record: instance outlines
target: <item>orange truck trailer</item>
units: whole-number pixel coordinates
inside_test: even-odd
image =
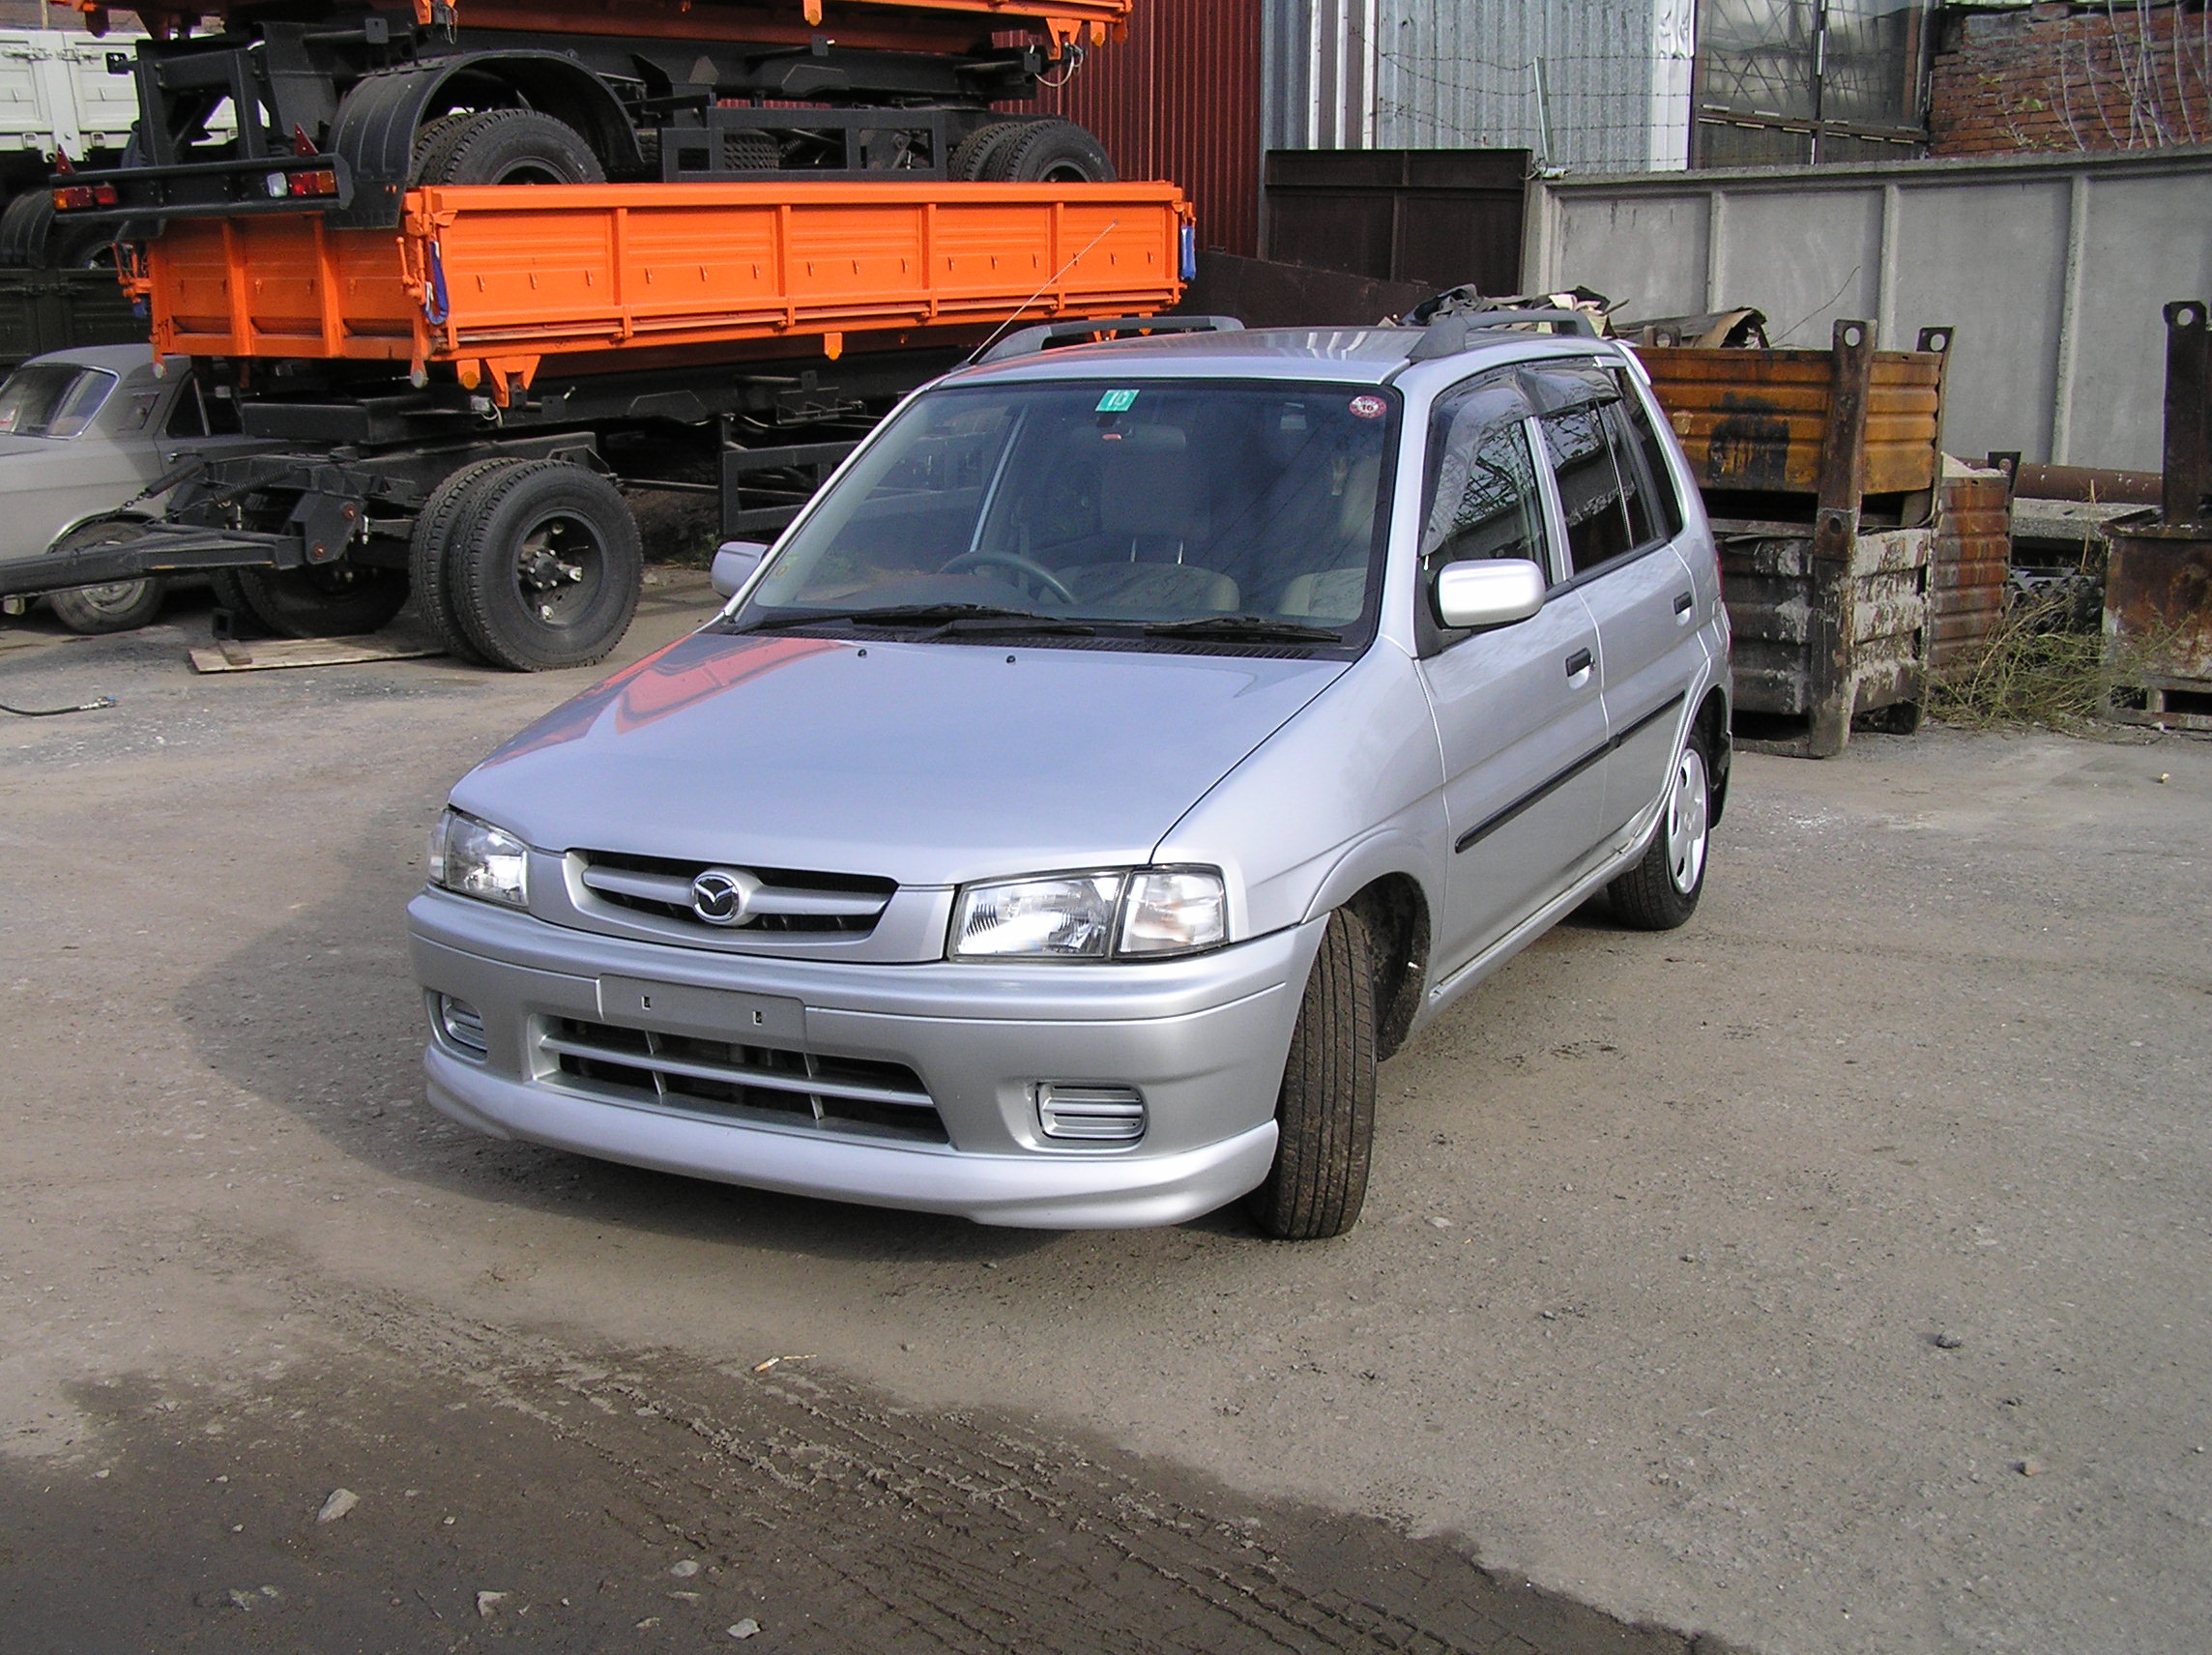
[[[56,175],[55,207],[112,226],[126,288],[149,313],[156,350],[190,363],[198,419],[262,443],[160,481],[145,502],[44,558],[0,570],[0,595],[206,571],[225,613],[296,637],[374,630],[413,596],[423,624],[453,653],[520,671],[588,664],[619,642],[638,599],[641,548],[625,489],[718,495],[725,537],[760,537],[789,521],[822,478],[901,395],[1014,326],[1150,316],[1176,303],[1195,256],[1190,209],[1171,184],[1121,184],[1091,136],[1063,122],[1003,119],[991,102],[1023,96],[1049,63],[1068,73],[1124,19],[1130,0],[701,0],[517,11],[471,3],[465,30],[448,6],[340,17],[322,0],[228,7],[217,35],[193,35],[187,15],[140,10],[151,36],[137,45],[142,166]],[[236,135],[207,151],[227,101]]]

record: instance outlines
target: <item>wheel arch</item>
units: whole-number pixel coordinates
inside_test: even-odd
[[[527,50],[466,53],[425,64],[376,72],[357,82],[340,104],[332,131],[332,149],[347,161],[356,185],[351,205],[334,218],[340,223],[367,228],[396,225],[413,160],[415,137],[425,116],[455,82],[488,81],[512,94],[521,105],[551,116],[577,131],[610,173],[643,164],[636,133],[626,107],[606,81],[584,66],[555,51]]]
[[[1727,798],[1732,756],[1730,711],[1727,692],[1717,683],[1709,688],[1700,704],[1693,728],[1705,739],[1705,749],[1711,760],[1711,774],[1709,782],[1709,826],[1717,826],[1721,820]]]
[[[1366,922],[1372,934],[1379,970],[1376,994],[1379,1056],[1386,1059],[1404,1043],[1419,1008],[1432,946],[1432,904],[1419,876],[1420,860],[1414,844],[1393,837],[1366,842],[1342,858],[1324,882],[1308,911],[1309,920],[1339,908],[1351,908]]]

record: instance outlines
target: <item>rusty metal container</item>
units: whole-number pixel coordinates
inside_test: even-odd
[[[1734,632],[1735,739],[1744,747],[1809,758],[1841,753],[1857,718],[1904,732],[1918,727],[1928,670],[1930,588],[1937,533],[1931,525],[1941,470],[1942,390],[1951,330],[1924,330],[1915,352],[1877,352],[1872,322],[1838,320],[1829,352],[1654,347],[1638,350],[1701,483],[1721,547],[1723,589]]]
[[[1640,350],[1655,391],[1704,489],[1816,495],[1836,412],[1837,362],[1835,351],[1709,349],[1660,347]],[[1918,350],[1872,352],[1863,392],[1863,495],[1911,495],[1933,490],[1939,476],[1942,397],[1950,330],[1924,330]],[[1837,322],[1837,331],[1857,327],[1872,334],[1871,323]]]
[[[2185,300],[2165,305],[2168,344],[2162,505],[2159,510],[2134,513],[2104,525],[2109,546],[2103,626],[2116,683],[2110,714],[2119,720],[2212,732],[2212,348],[2206,303]]]
[[[1938,497],[1928,603],[1928,668],[1937,675],[1970,656],[2002,619],[2011,555],[2009,490],[2004,471],[1975,467],[1945,455]]]

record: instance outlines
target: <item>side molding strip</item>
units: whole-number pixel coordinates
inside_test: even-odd
[[[1500,828],[1618,749],[1650,725],[1668,716],[1686,702],[1686,691],[1677,691],[1673,697],[1501,810],[1474,826],[1453,843],[1455,854],[1466,852],[1482,839]]]

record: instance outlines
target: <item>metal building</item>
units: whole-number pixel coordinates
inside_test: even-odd
[[[1506,148],[1530,150],[1540,166],[1588,171],[1664,170],[1689,164],[1695,0],[1266,0],[1265,134],[1268,149]]]

